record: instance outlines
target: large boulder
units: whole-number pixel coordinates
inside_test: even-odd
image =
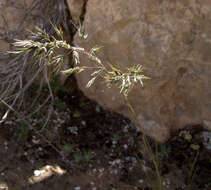
[[[197,1],[195,0],[185,0],[181,1],[173,0],[123,0],[119,1],[95,0],[89,0],[87,4],[84,24],[89,37],[86,41],[80,41],[78,37],[75,37],[75,44],[84,47],[88,49],[96,45],[104,45],[101,55],[101,59],[112,63],[121,68],[125,68],[137,64],[141,64],[146,68],[144,73],[152,79],[145,82],[144,89],[137,85],[129,95],[129,100],[136,113],[137,118],[135,119],[128,108],[127,104],[116,88],[107,89],[104,83],[100,80],[96,81],[94,86],[89,89],[85,88],[87,82],[90,78],[90,72],[85,72],[77,75],[77,79],[79,86],[86,95],[100,104],[126,116],[139,125],[144,132],[149,135],[162,142],[168,139],[170,135],[174,131],[187,126],[201,124],[208,129],[211,129],[211,20],[211,4],[210,0]],[[95,65],[84,57],[81,62],[86,65]]]
[[[76,75],[79,87],[87,96],[102,105],[129,118],[135,123],[139,125],[143,132],[161,142],[166,141],[174,131],[189,126],[201,124],[207,129],[211,130],[211,26],[211,4],[210,0],[196,1],[198,0],[185,0],[181,1],[175,0],[123,0],[119,1],[109,0],[89,0],[87,4],[85,18],[84,22],[86,30],[89,36],[87,40],[81,41],[76,35],[74,41],[75,44],[89,49],[96,45],[101,45],[104,47],[99,55],[102,60],[107,61],[121,68],[124,68],[138,64],[142,64],[145,69],[145,75],[149,76],[151,80],[146,80],[143,88],[138,85],[129,93],[129,101],[136,113],[136,119],[128,108],[127,103],[121,95],[118,90],[114,88],[108,89],[101,80],[96,81],[94,85],[88,89],[85,87],[90,77],[90,71]],[[81,60],[81,64],[94,66],[95,64],[91,62],[84,56]]]

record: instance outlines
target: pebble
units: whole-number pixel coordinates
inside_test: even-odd
[[[36,177],[40,175],[41,175],[42,172],[38,170],[35,170],[34,172],[34,176],[36,176]]]
[[[124,126],[123,132],[127,133],[129,128],[129,125],[125,125],[127,126]]]
[[[100,173],[104,172],[104,168],[100,168],[99,171]]]
[[[129,166],[129,170],[132,171],[133,169],[132,165],[130,168]]]
[[[45,165],[47,166],[44,168],[49,169],[52,167],[50,165]]]
[[[78,186],[79,187],[75,187],[74,190],[80,190],[82,188]]]
[[[121,160],[120,159],[116,159],[118,160],[111,161],[108,163],[112,166],[113,166],[121,164]]]
[[[207,132],[205,130],[202,134],[204,140],[203,143],[205,147],[209,150],[211,150],[211,132]]]
[[[92,171],[94,173],[98,172],[96,171],[98,170],[94,168]]]
[[[82,121],[81,124],[84,126],[86,126],[86,121]]]
[[[117,175],[118,174],[118,170],[116,169],[112,170],[110,170],[110,174],[113,174]]]
[[[99,113],[100,111],[100,106],[97,105],[95,109],[95,111]]]

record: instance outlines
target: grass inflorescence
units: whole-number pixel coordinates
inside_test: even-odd
[[[54,94],[52,89],[51,82],[55,75],[61,74],[66,75],[70,75],[84,72],[89,69],[93,69],[91,76],[91,80],[88,81],[86,87],[88,88],[92,86],[97,78],[101,77],[109,88],[115,85],[123,95],[127,96],[135,83],[140,83],[143,87],[143,80],[148,78],[143,73],[143,67],[139,64],[126,69],[125,71],[120,70],[112,64],[106,64],[97,56],[97,52],[103,47],[99,46],[95,46],[88,50],[84,48],[71,45],[64,39],[64,35],[62,29],[53,25],[55,32],[55,36],[50,35],[43,29],[36,27],[36,32],[30,32],[29,39],[21,40],[16,40],[13,44],[14,50],[8,52],[8,54],[15,55],[15,59],[19,59],[23,60],[22,64],[14,62],[8,63],[0,76],[3,76],[4,82],[0,84],[3,90],[0,95],[1,100],[5,101],[9,105],[13,107],[18,101],[20,107],[24,100],[23,98],[26,91],[37,79],[40,83],[40,90],[43,86],[44,81],[49,91],[49,95],[46,99],[50,101],[51,99],[51,107],[54,103]],[[80,66],[80,56],[85,56],[96,64],[95,66],[91,67],[89,65],[85,66]],[[73,60],[73,64],[69,68],[65,69],[65,62],[68,54],[72,54]],[[78,30],[79,37],[83,40],[89,36],[85,32],[84,28],[81,24]],[[29,81],[25,82],[27,72],[31,72],[32,74]],[[8,112],[7,112],[2,121],[6,119]],[[18,68],[14,67],[18,65]],[[41,74],[44,77],[40,77]]]

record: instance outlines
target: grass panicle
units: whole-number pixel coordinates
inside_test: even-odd
[[[108,63],[109,67],[97,56],[97,52],[101,50],[103,46],[95,46],[88,50],[82,47],[74,46],[71,45],[65,41],[63,32],[61,28],[59,28],[52,24],[55,34],[54,36],[50,35],[43,29],[36,27],[36,32],[30,32],[29,39],[21,40],[16,40],[13,44],[15,50],[8,51],[8,55],[13,55],[18,61],[9,62],[4,69],[0,71],[0,81],[4,81],[0,85],[1,89],[3,89],[0,93],[0,98],[13,107],[19,102],[19,108],[23,104],[24,100],[23,98],[27,90],[36,80],[40,81],[40,88],[43,87],[43,81],[44,80],[48,88],[50,96],[46,98],[51,100],[51,107],[54,102],[54,95],[51,88],[50,81],[54,76],[59,74],[68,75],[76,74],[92,68],[91,78],[87,83],[86,87],[88,88],[92,86],[97,78],[101,77],[109,88],[115,85],[125,97],[126,97],[136,82],[139,83],[143,86],[143,80],[150,79],[143,74],[143,67],[139,64],[126,69],[126,72],[122,71],[114,66],[115,65]],[[80,56],[85,56],[96,64],[91,67],[89,65],[85,66],[80,66]],[[81,39],[86,40],[88,36],[85,32],[84,26],[80,24],[78,31],[78,34]],[[64,69],[65,60],[67,59],[67,55],[72,53],[73,63],[71,67]],[[32,72],[32,76],[28,82],[25,82],[26,75]],[[4,121],[8,113],[3,118]],[[20,64],[21,60],[23,64]],[[41,77],[43,80],[40,80]],[[39,76],[43,75],[43,77]]]

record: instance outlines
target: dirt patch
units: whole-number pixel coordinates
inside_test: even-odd
[[[151,157],[148,155],[142,140],[142,134],[126,119],[119,115],[106,110],[88,99],[79,91],[76,89],[70,94],[58,91],[57,96],[58,100],[52,117],[48,125],[42,133],[45,138],[61,152],[63,156],[57,152],[43,139],[36,134],[21,123],[18,124],[17,118],[13,118],[0,128],[0,179],[1,183],[7,184],[10,190],[27,189],[74,189],[79,189],[83,190],[92,189],[99,189],[103,190],[112,189],[120,190],[139,189],[150,189],[157,184],[154,166]],[[158,145],[158,156],[160,173],[164,189],[174,190],[185,189],[191,184],[190,189],[195,189],[208,190],[210,187],[210,152],[203,146],[201,135],[202,131],[194,129],[178,133],[167,143],[162,145]],[[147,139],[153,151],[156,149],[155,142],[151,139]],[[192,137],[190,141],[183,137],[186,132]],[[194,144],[199,146],[199,150],[195,150],[190,147]],[[34,125],[38,130],[41,125]]]

